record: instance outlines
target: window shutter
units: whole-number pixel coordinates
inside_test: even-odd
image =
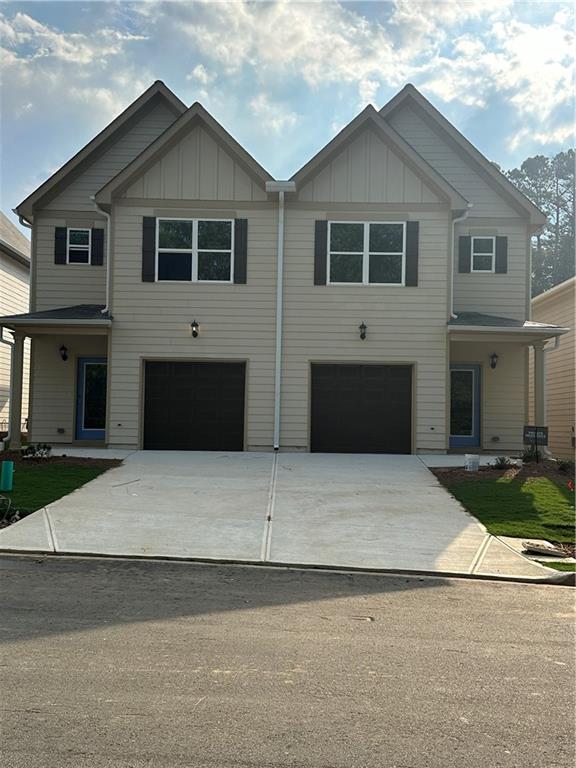
[[[459,236],[459,248],[458,271],[461,273],[471,273],[471,236]]]
[[[54,264],[66,264],[67,260],[67,227],[56,227],[55,230],[54,259]]]
[[[500,274],[507,273],[507,237],[503,236],[496,236],[495,261],[495,272]]]
[[[314,285],[326,285],[327,279],[327,242],[328,222],[325,220],[316,220],[315,225],[314,263]]]
[[[156,232],[156,219],[153,217],[143,217],[142,250],[142,281],[147,282],[155,282]]]
[[[91,264],[97,266],[103,265],[104,245],[104,229],[100,228],[93,228],[91,232]]]
[[[234,223],[234,271],[233,282],[239,284],[246,284],[247,280],[247,219],[236,219]]]
[[[405,281],[405,286],[418,286],[418,270],[419,248],[419,222],[415,221],[408,221],[406,227],[406,258]]]

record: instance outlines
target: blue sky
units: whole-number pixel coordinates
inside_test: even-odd
[[[187,105],[198,99],[276,178],[288,178],[369,102],[380,108],[407,82],[414,83],[487,157],[510,169],[532,154],[551,154],[574,144],[574,10],[572,2],[514,2],[510,0],[392,0],[388,2],[156,2],[3,2],[0,13],[0,38],[2,49],[2,158],[1,207],[7,213],[97,133],[157,78],[163,80]]]

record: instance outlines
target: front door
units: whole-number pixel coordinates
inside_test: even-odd
[[[107,363],[106,357],[84,357],[78,359],[77,387],[76,426],[76,440],[103,440],[105,436],[106,403]]]
[[[451,398],[450,417],[450,447],[478,447],[480,443],[480,366],[469,364],[455,364],[450,367]]]

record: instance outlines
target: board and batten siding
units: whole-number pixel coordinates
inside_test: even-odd
[[[29,310],[29,270],[4,253],[0,252],[0,315],[5,315],[25,313]],[[9,415],[10,374],[11,368],[11,350],[4,344],[0,344],[0,432],[7,430]],[[24,355],[22,401],[22,420],[26,419],[28,415],[30,352],[30,341],[26,340],[24,344]]]
[[[446,450],[446,374],[448,361],[446,332],[447,282],[448,210],[412,214],[386,213],[385,205],[379,213],[364,214],[354,210],[338,212],[337,219],[399,221],[408,218],[419,221],[419,282],[418,287],[314,285],[314,220],[335,218],[335,214],[315,208],[288,207],[286,217],[285,282],[281,443],[284,448],[307,450],[309,446],[310,418],[310,366],[312,362],[410,364],[414,366],[413,451]],[[367,326],[367,339],[360,340],[358,327],[364,321]]]
[[[246,361],[245,447],[249,450],[271,449],[273,437],[273,415],[277,212],[273,206],[264,206],[258,210],[242,210],[241,204],[228,203],[227,217],[248,219],[247,284],[230,284],[142,282],[142,221],[144,216],[161,216],[163,210],[141,205],[119,205],[114,208],[114,248],[117,255],[113,264],[112,310],[114,319],[111,347],[109,422],[108,444],[116,446],[138,446],[142,444],[143,359],[211,361]],[[176,213],[182,217],[209,217],[210,213],[199,203],[197,209],[189,204]],[[195,340],[191,335],[190,324],[194,319],[200,324],[200,334]],[[169,215],[174,216],[176,212],[171,207]]]

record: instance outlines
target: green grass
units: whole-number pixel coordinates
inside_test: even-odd
[[[37,464],[24,465],[18,464],[15,468],[13,487],[13,492],[0,492],[1,495],[12,499],[12,508],[24,511],[28,513],[47,505],[76,489],[103,473],[109,467],[83,466],[79,465]]]
[[[480,520],[491,534],[523,538],[536,538],[562,542],[573,542],[575,536],[574,493],[544,477],[539,477],[528,480],[502,477],[496,480],[482,480],[457,482],[447,485],[448,490],[467,508],[470,513]]]
[[[576,563],[551,562],[543,561],[538,561],[540,564],[558,571],[572,572],[576,572]]]

